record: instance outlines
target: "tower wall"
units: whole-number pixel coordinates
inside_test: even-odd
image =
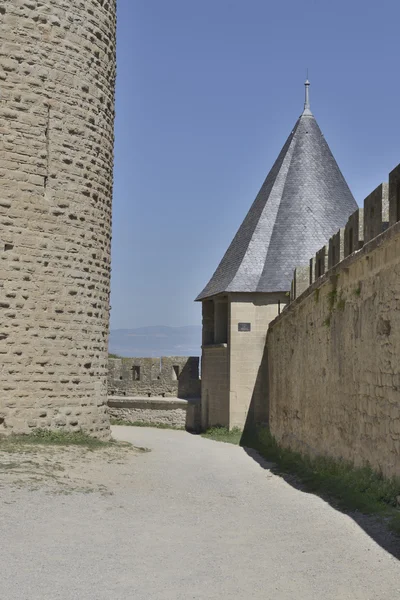
[[[218,299],[207,300],[203,302],[202,383],[201,387],[202,409],[202,429],[218,425],[226,426],[230,429],[237,427],[242,428],[254,422],[266,422],[268,418],[268,406],[264,399],[268,393],[268,377],[266,367],[265,344],[269,323],[276,318],[288,301],[288,295],[279,293],[232,293],[227,296],[229,309],[227,313],[227,339],[221,344],[211,332],[212,326],[210,316],[210,307],[212,302],[216,303]],[[214,325],[214,335],[217,329]]]
[[[115,60],[116,0],[3,0],[0,7],[0,321],[0,427],[13,432],[26,432],[35,427],[56,427],[72,430],[81,428],[101,438],[110,435],[105,407],[107,388],[107,357],[109,304]]]

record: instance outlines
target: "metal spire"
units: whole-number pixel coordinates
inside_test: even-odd
[[[309,89],[310,83],[308,79],[308,68],[307,70],[307,78],[305,82],[305,99],[303,115],[312,115],[310,108],[309,93]]]

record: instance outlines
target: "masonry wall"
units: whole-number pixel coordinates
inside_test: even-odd
[[[199,398],[201,394],[201,382],[199,376],[199,357],[164,357],[160,358],[110,358],[108,364],[108,397],[117,396],[168,397],[191,398]]]
[[[1,134],[0,161],[0,424],[5,431],[26,432],[35,427],[52,427],[76,430],[81,428],[100,437],[109,436],[109,425],[105,407],[107,396],[107,347],[108,339],[115,61],[116,0],[2,0],[0,10],[0,128]]]
[[[172,398],[130,398],[110,397],[108,403],[108,411],[110,418],[129,423],[139,423],[157,425],[167,425],[170,427],[181,428],[196,429],[196,424],[192,423],[188,427],[188,412],[192,407],[186,399]],[[193,408],[198,408],[197,403]]]
[[[247,293],[239,294],[230,295],[229,350],[230,369],[229,388],[229,428],[244,427],[251,411],[250,419],[255,419],[259,422],[264,422],[268,420],[268,406],[265,402],[265,397],[267,393],[267,380],[265,371],[262,367],[266,337],[269,324],[278,314],[288,301],[288,297],[283,293]],[[242,330],[241,324],[248,324],[250,331]]]
[[[317,281],[289,306],[270,326],[266,345],[269,368],[269,403],[271,432],[281,444],[307,454],[322,454],[351,461],[358,466],[368,463],[376,470],[387,476],[400,475],[400,223],[397,223],[332,269]]]
[[[235,427],[244,428],[248,419],[266,423],[268,419],[268,406],[265,401],[268,383],[265,367],[265,343],[269,323],[276,317],[288,301],[288,296],[284,293],[232,293],[227,296],[228,309],[226,314],[227,324],[227,336],[226,343],[209,343],[209,339],[214,339],[215,335],[210,335],[212,324],[210,300],[203,302],[202,390],[202,428],[220,425],[231,429]],[[223,302],[217,298],[215,302]]]
[[[229,357],[228,346],[226,343],[203,346],[202,352],[202,369],[201,414],[202,428],[204,429],[214,426],[229,426]]]

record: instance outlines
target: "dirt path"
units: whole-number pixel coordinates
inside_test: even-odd
[[[0,456],[1,530],[0,558],[3,566],[0,581],[0,598],[7,600],[220,600],[226,598],[237,600],[391,600],[400,596],[400,562],[371,539],[351,518],[336,511],[319,498],[297,490],[259,465],[241,448],[211,441],[179,431],[116,427],[113,436],[152,450],[148,453],[120,450],[86,452],[79,448],[57,449],[52,457],[26,455],[19,469],[25,472],[22,479],[13,466],[4,469],[4,460],[15,461],[15,456]],[[29,459],[38,478],[33,484],[29,479]],[[56,477],[43,475],[43,462]],[[59,466],[58,470],[50,468],[46,459]]]

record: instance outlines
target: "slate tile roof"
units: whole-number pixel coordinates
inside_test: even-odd
[[[306,107],[288,138],[237,233],[210,281],[195,300],[200,300],[224,292],[276,292],[289,290],[293,271],[296,266],[306,263],[315,252],[322,247],[339,228],[344,226],[348,218],[358,207],[350,190],[311,111]]]

